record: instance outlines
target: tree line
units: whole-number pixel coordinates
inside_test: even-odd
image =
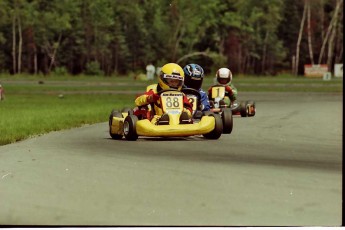
[[[52,72],[60,74],[102,74],[110,76],[116,74],[125,74],[144,70],[146,65],[151,62],[158,67],[168,62],[176,62],[182,66],[193,62],[202,65],[206,72],[213,72],[220,67],[229,67],[234,73],[270,75],[284,72],[303,75],[303,64],[327,64],[331,70],[334,63],[343,63],[343,0],[176,0],[0,0],[0,72],[15,74],[23,73],[36,74],[48,74]]]

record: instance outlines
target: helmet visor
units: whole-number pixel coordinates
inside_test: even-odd
[[[176,89],[182,86],[183,84],[183,77],[179,75],[169,74],[163,74],[163,80],[170,88],[174,88]]]
[[[218,81],[219,83],[224,85],[225,84],[229,83],[229,80],[231,79],[227,78],[218,78]]]

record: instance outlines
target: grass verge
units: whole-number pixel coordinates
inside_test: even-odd
[[[5,100],[0,102],[0,145],[12,143],[36,135],[83,125],[106,121],[110,112],[113,108],[120,109],[126,106],[130,105],[134,106],[133,101],[134,95],[84,95],[74,94],[66,95],[62,98],[55,95],[37,95],[33,94],[11,95],[7,94]]]

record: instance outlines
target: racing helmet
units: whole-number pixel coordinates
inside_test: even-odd
[[[198,90],[201,88],[204,76],[204,71],[202,67],[200,65],[196,64],[187,64],[183,69],[185,77],[184,84],[186,86],[193,89]]]
[[[160,87],[164,90],[169,89],[174,89],[181,90],[184,82],[184,73],[182,67],[175,63],[169,63],[162,66],[159,76],[159,81],[158,83]]]
[[[231,83],[232,79],[232,74],[230,70],[231,69],[225,68],[220,68],[216,73],[216,78],[218,83],[222,85],[227,85],[225,84]]]

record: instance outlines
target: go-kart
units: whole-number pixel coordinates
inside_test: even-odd
[[[207,139],[218,139],[221,135],[223,131],[223,124],[220,115],[216,114],[209,114],[202,116],[199,122],[185,123],[181,125],[180,116],[183,111],[183,98],[184,94],[182,92],[173,90],[163,90],[158,92],[160,103],[163,113],[168,115],[169,119],[168,121],[161,122],[160,117],[153,114],[153,105],[140,107],[136,110],[124,111],[122,112],[114,110],[111,113],[109,117],[109,134],[114,139],[122,139],[123,135],[128,140],[133,141],[137,140],[139,136],[156,137],[183,137],[197,135],[202,135]]]
[[[217,111],[206,111],[202,112],[202,109],[200,103],[201,96],[198,90],[196,90],[192,88],[182,88],[182,92],[186,95],[190,103],[192,103],[193,107],[193,117],[196,121],[202,117],[203,115],[207,115],[211,114],[215,112],[219,114],[220,114],[222,120],[223,126],[223,133],[225,134],[229,134],[232,132],[233,126],[232,112],[231,109],[225,108],[221,110]]]
[[[226,96],[225,95],[225,86],[221,85],[215,85],[213,86],[212,87],[211,98],[208,99],[210,99],[211,111],[215,112],[219,112],[221,110],[225,108],[230,108],[232,112],[233,115],[239,115],[242,117],[250,117],[255,115],[256,111],[255,102],[253,101],[242,101],[239,103],[235,103],[231,105],[225,101],[230,101],[230,99]]]

